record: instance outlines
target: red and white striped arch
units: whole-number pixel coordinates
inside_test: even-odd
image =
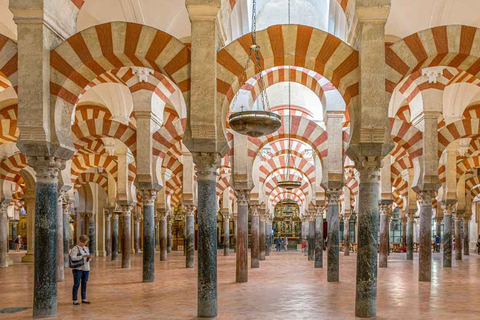
[[[313,159],[313,152],[312,147],[300,141],[296,141],[296,140],[290,142],[290,148],[289,145],[288,138],[284,139],[277,140],[269,144],[273,151],[273,155],[274,155],[282,151],[284,151],[289,149],[292,151],[297,152],[302,155],[302,157],[306,159],[308,161],[312,161]]]
[[[288,156],[285,154],[281,154],[271,158],[267,161],[262,162],[259,168],[259,181],[263,184],[267,179],[271,175],[278,169],[286,169],[287,167]],[[307,179],[310,184],[314,184],[316,181],[315,171],[315,167],[308,161],[300,157],[294,155],[290,155],[290,168],[298,171],[302,173]]]
[[[92,168],[103,168],[112,175],[115,180],[118,180],[118,167],[117,158],[114,156],[108,156],[96,154],[77,154],[72,158],[71,171],[71,180],[73,184],[81,174],[88,170]]]
[[[279,169],[274,173],[268,177],[268,178],[265,182],[265,193],[268,197],[275,190],[282,189],[277,186],[280,181],[285,181],[287,178],[286,170]],[[296,175],[294,171],[290,173],[290,179],[296,181],[301,181],[302,183],[298,189],[301,190],[304,195],[308,195],[309,193],[310,186],[308,182],[302,179],[302,175]]]
[[[475,168],[480,168],[480,156],[476,154],[476,156],[466,158],[458,162],[457,163],[457,181],[464,174],[468,171]]]
[[[288,128],[285,128],[285,124],[291,121],[290,137],[294,140],[298,140],[311,146],[320,158],[326,157],[328,154],[328,149],[327,142],[328,134],[318,124],[311,120],[296,116],[292,116],[290,121],[290,117],[284,116],[282,119],[282,125],[279,130],[272,134],[258,138],[248,137],[249,141],[248,156],[253,160],[259,152],[267,143],[271,143],[277,140],[283,140],[289,137]]]
[[[0,34],[0,92],[9,87],[14,87],[17,91],[18,83],[18,46],[14,41],[9,38],[5,36]]]
[[[476,137],[480,135],[480,119],[463,119],[451,123],[445,126],[439,130],[438,135],[438,139],[439,145],[438,149],[439,157],[442,153],[450,143],[458,139],[465,138],[472,138]]]
[[[10,103],[12,104],[8,104],[1,108],[0,111],[0,119],[4,119],[17,120],[18,118],[18,105],[16,101]]]
[[[390,127],[392,139],[400,146],[406,150],[409,154],[412,159],[417,157],[423,155],[423,149],[422,145],[423,133],[412,125],[411,123],[402,120],[398,118],[390,118]]]
[[[286,199],[295,201],[300,206],[304,203],[305,199],[305,197],[302,193],[302,192],[297,189],[296,191],[286,191],[279,189],[273,191],[269,196],[269,200],[273,207],[274,207],[281,201]]]
[[[82,172],[75,181],[75,189],[77,189],[82,185],[90,183],[99,184],[102,189],[108,194],[108,178],[106,177],[102,174],[91,172]]]
[[[329,80],[340,93],[344,99],[347,106],[359,93],[359,75],[358,52],[348,45],[329,33],[308,26],[298,25],[276,25],[261,31],[257,32],[257,42],[261,44],[260,61],[264,70],[289,65],[314,71]],[[251,36],[247,34],[231,43],[217,53],[217,75],[218,105],[222,106],[223,110],[227,110],[235,94],[243,84],[238,83],[244,72],[244,66],[250,51],[252,40]],[[245,79],[250,79],[259,72],[254,63],[245,72]]]
[[[0,175],[1,179],[13,182],[17,182],[19,177],[18,173],[27,166],[28,166],[26,158],[22,153],[17,153],[13,155],[1,162],[1,168]]]
[[[102,105],[96,104],[91,104],[84,104],[78,105],[75,109],[75,118],[74,122],[76,123],[86,121],[90,119],[112,119],[112,115],[110,110],[106,107]]]

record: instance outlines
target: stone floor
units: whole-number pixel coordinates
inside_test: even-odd
[[[326,283],[326,269],[316,269],[300,252],[274,253],[261,262],[260,269],[249,269],[249,283],[235,284],[235,255],[224,257],[219,250],[218,267],[219,319],[354,319],[355,283],[355,255],[348,257],[341,256],[341,283]],[[119,263],[114,263],[104,258],[98,258],[93,262],[88,291],[92,304],[76,306],[71,305],[71,295],[72,277],[68,269],[65,282],[59,284],[59,304],[58,319],[194,319],[196,314],[196,270],[184,268],[184,257],[179,253],[171,253],[168,262],[160,262],[157,253],[156,274],[156,283],[144,285],[141,281],[141,255],[135,255],[131,270],[122,270]],[[454,268],[448,269],[441,268],[441,254],[434,254],[432,283],[418,283],[417,278],[417,253],[414,261],[405,261],[403,254],[392,254],[389,258],[389,269],[379,269],[378,310],[378,319],[480,319],[480,256],[472,255],[459,262],[454,261]],[[18,263],[6,269],[0,269],[0,309],[11,307],[32,307],[33,265]],[[0,319],[31,319],[32,309],[8,315],[0,314]],[[11,253],[14,262],[19,262],[22,254]]]

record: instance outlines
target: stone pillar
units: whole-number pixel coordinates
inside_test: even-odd
[[[462,260],[462,251],[463,251],[462,247],[463,241],[461,225],[462,220],[462,216],[463,214],[457,212],[454,217],[455,221],[455,258],[457,261]]]
[[[323,268],[323,250],[324,246],[323,229],[324,222],[323,219],[323,215],[324,207],[322,206],[316,208],[315,223],[315,256],[314,267],[317,268]]]
[[[63,218],[63,205],[65,194],[63,190],[57,199],[56,222],[57,233],[56,234],[56,282],[63,282],[65,277],[64,274],[64,258],[63,225],[64,227]]]
[[[114,212],[112,222],[112,236],[111,234],[112,240],[112,256],[111,260],[117,262],[118,262],[119,248],[119,221],[121,213],[122,212]]]
[[[122,232],[122,268],[129,269],[131,266],[131,236],[132,232],[131,213],[133,206],[128,204],[121,204],[123,229]]]
[[[405,246],[406,246],[407,240],[407,214],[404,214],[406,215],[401,217],[402,229],[402,250],[404,245]]]
[[[345,213],[344,220],[344,256],[349,256],[350,249],[349,234],[349,229],[350,213],[346,214]]]
[[[96,225],[95,220],[96,216],[95,213],[87,213],[88,219],[88,230],[89,244],[88,242],[89,251],[91,255],[95,256],[96,248],[96,240],[95,242],[96,236]]]
[[[315,232],[316,234],[315,225],[315,217],[313,213],[311,213],[308,218],[309,231],[308,242],[308,261],[314,261],[315,257]]]
[[[356,290],[356,298],[355,313],[357,317],[376,317],[377,291],[377,248],[378,224],[379,220],[378,209],[379,183],[379,179],[381,159],[373,157],[367,157],[362,161],[356,162],[357,169],[360,173],[359,196],[358,229],[359,233],[357,263]]]
[[[385,268],[388,266],[389,240],[389,221],[391,210],[391,201],[382,200],[379,207],[380,217],[380,249],[379,268]]]
[[[467,216],[467,214],[466,212],[463,221],[463,228],[464,226],[463,233],[463,247],[464,255],[469,255],[469,222],[471,218],[471,216]]]
[[[105,213],[105,238],[106,252],[106,256],[110,256],[112,253],[111,230],[112,218],[111,220],[113,209],[112,211],[108,210],[106,210]]]
[[[142,275],[143,282],[155,282],[155,267],[154,263],[155,245],[155,216],[154,203],[158,194],[157,190],[150,188],[138,188],[143,202],[143,277]]]
[[[432,239],[431,234],[432,206],[432,200],[434,196],[434,191],[430,190],[424,190],[417,193],[420,198],[420,219],[419,260],[419,281],[431,281],[431,261],[432,257],[431,240]]]
[[[261,261],[266,259],[266,245],[265,222],[265,216],[263,213],[260,217],[259,226],[259,258]]]
[[[455,200],[450,202],[442,202],[442,206],[444,219],[444,234],[443,257],[443,267],[452,268],[452,237],[453,221],[452,214],[455,207]]]
[[[172,221],[173,215],[174,214],[170,213],[167,218],[167,253],[171,253],[172,251]]]
[[[230,239],[229,240],[230,234],[230,227],[229,229],[230,223],[230,215],[229,213],[225,213],[224,215],[223,213],[224,225],[224,256],[228,256],[229,255]]]
[[[141,227],[140,227],[142,219],[142,215],[141,212],[135,212],[134,217],[134,249],[135,253],[140,253],[141,251]]]
[[[216,186],[217,172],[220,162],[220,158],[218,154],[208,153],[196,153],[194,156],[194,161],[197,166],[198,200],[198,283],[198,318],[212,318],[217,316],[218,301],[217,300],[217,237],[216,228],[217,224],[216,203]]]
[[[36,178],[35,237],[35,244],[34,283],[33,314],[34,318],[47,317],[54,316],[57,311],[57,294],[56,271],[56,252],[57,230],[56,222],[58,197],[58,175],[60,171],[65,168],[65,161],[54,157],[27,157],[29,165],[36,171]]]
[[[31,192],[27,192],[24,198],[25,200],[24,204],[24,208],[27,213],[27,250],[26,254],[22,258],[22,262],[29,262],[33,263],[34,261],[35,233],[35,193]]]
[[[236,197],[237,203],[237,228],[236,249],[236,282],[248,282],[248,208],[249,190],[235,190]]]
[[[328,211],[327,215],[328,227],[328,239],[327,246],[328,244],[327,261],[327,282],[339,282],[339,198],[341,193],[341,189],[327,189],[328,203]]]
[[[168,213],[164,211],[166,210],[164,209],[157,209],[157,212],[159,220],[159,229],[160,251],[160,261],[167,261],[167,219]]]
[[[271,236],[272,230],[272,219],[268,216],[267,216],[265,221],[266,231],[265,229],[266,239],[266,250],[265,255],[268,256],[270,255],[272,244],[272,234]]]
[[[406,243],[407,245],[406,260],[413,260],[413,256],[414,238],[413,239],[414,233],[414,213],[408,213],[408,217],[406,231]]]
[[[252,205],[251,208],[251,268],[259,268],[259,213],[258,211],[259,209],[257,205]]]
[[[234,244],[233,242],[234,253],[236,253],[237,234],[237,215],[235,212],[233,215],[233,229],[234,235],[233,240]]]
[[[64,268],[68,268],[69,266],[69,254],[70,248],[69,243],[70,215],[70,209],[71,207],[66,198],[62,199],[64,200],[62,204],[63,218],[63,250]]]
[[[441,225],[443,218],[443,216],[440,216],[435,218],[436,224],[436,229],[435,234],[436,232],[435,237],[437,234],[440,238],[441,236]]]
[[[13,241],[17,238],[18,234],[18,225],[19,221],[17,220],[12,220],[11,223],[12,227],[11,240]]]
[[[186,264],[186,268],[194,268],[194,264],[195,244],[194,238],[195,232],[194,219],[195,205],[186,205],[184,209],[185,211],[185,216],[186,220],[185,225],[185,246]]]
[[[309,242],[309,228],[308,217],[304,216],[303,218],[302,216],[301,222],[302,238],[306,245],[304,252],[304,256],[307,256],[308,258]]]
[[[8,243],[8,224],[7,209],[9,205],[10,201],[4,199],[0,205],[0,268],[6,268],[8,265],[7,261]]]

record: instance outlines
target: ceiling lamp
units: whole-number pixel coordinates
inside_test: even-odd
[[[277,186],[283,189],[290,190],[292,190],[300,187],[301,185],[301,181],[288,180],[288,177],[286,180],[280,181],[277,184]]]
[[[231,129],[238,133],[252,137],[258,137],[271,134],[277,131],[281,126],[281,116],[275,113],[268,111],[270,109],[263,76],[263,71],[261,65],[259,52],[260,48],[257,44],[256,37],[256,0],[253,0],[252,17],[252,44],[250,47],[250,53],[248,57],[240,83],[240,85],[243,85],[248,68],[249,63],[253,55],[257,69],[259,70],[259,77],[258,81],[259,85],[261,102],[261,110],[249,110],[245,111],[245,106],[241,106],[239,111],[233,111],[229,116],[228,121]],[[235,96],[231,107],[235,107],[236,100],[240,91],[240,89]]]

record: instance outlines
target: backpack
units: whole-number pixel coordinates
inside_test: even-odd
[[[73,269],[77,268],[82,267],[85,263],[84,259],[79,260],[77,261],[73,261],[71,257],[71,254],[69,254],[69,267]],[[82,255],[77,245],[78,251],[77,257]]]

